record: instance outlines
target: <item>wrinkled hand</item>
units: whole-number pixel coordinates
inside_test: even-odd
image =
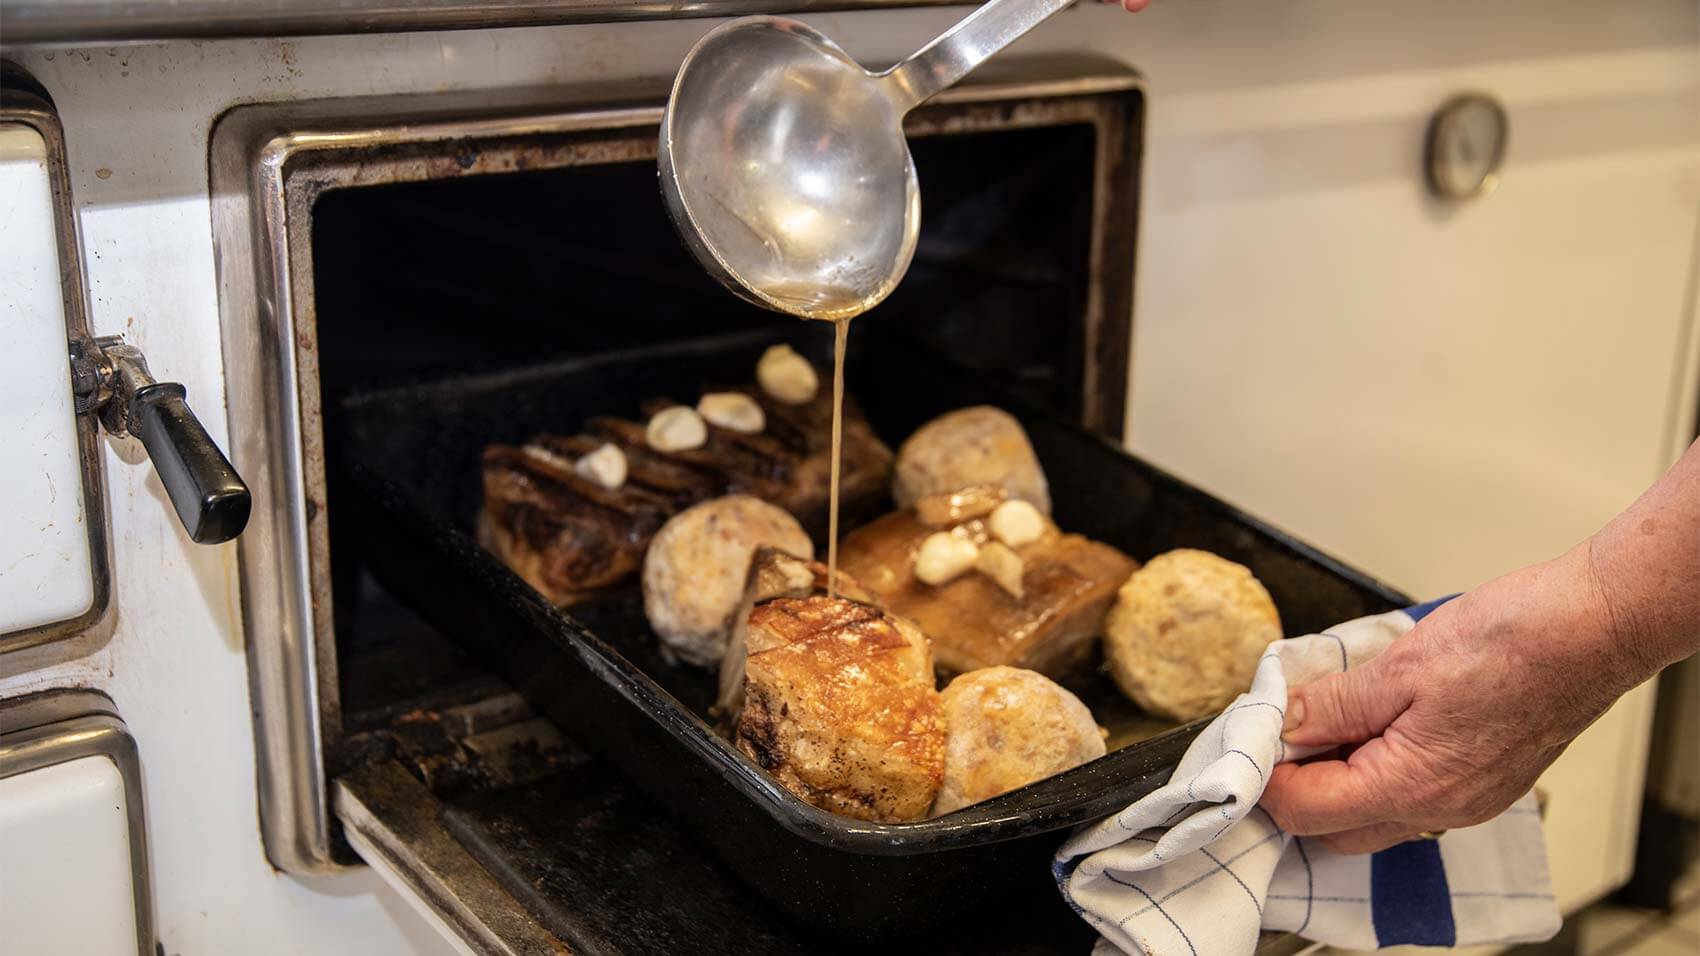
[[[1480,823],[1500,813],[1528,791],[1569,742],[1650,670],[1633,656],[1633,642],[1620,632],[1586,544],[1557,559],[1498,578],[1437,609],[1365,666],[1292,690],[1283,737],[1289,744],[1340,748],[1310,761],[1277,767],[1261,802],[1281,827],[1296,835],[1314,835],[1335,852],[1370,853],[1428,832]]]

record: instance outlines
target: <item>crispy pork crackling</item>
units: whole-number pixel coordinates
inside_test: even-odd
[[[772,547],[759,546],[752,556],[742,599],[733,615],[729,641],[720,665],[717,700],[711,711],[724,735],[731,738],[743,706],[748,625],[751,611],[759,604],[781,597],[800,598],[826,594],[828,570],[824,563],[799,558]],[[841,569],[837,579],[837,594],[850,600],[878,606],[877,599]]]
[[[736,746],[790,791],[815,806],[842,815],[874,822],[904,822],[922,819],[932,806],[943,780],[946,740],[926,637],[912,624],[869,605],[841,598],[813,597],[772,599],[751,609],[746,632],[744,704],[736,726]]]

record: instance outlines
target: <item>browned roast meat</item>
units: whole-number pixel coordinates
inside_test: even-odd
[[[587,425],[587,434],[571,436],[540,435],[529,443],[558,453],[564,458],[574,460],[592,452],[606,442],[619,447],[626,458],[628,469],[627,484],[658,495],[680,510],[691,504],[723,493],[724,482],[718,475],[685,465],[649,448],[645,440],[643,425],[612,419],[594,418]]]
[[[827,593],[828,568],[823,562],[802,559],[775,548],[763,546],[756,549],[752,556],[741,602],[733,614],[729,643],[720,665],[717,701],[713,711],[721,718],[723,728],[728,730],[737,723],[743,702],[748,626],[750,613],[758,604],[782,597],[802,598]],[[839,571],[836,592],[841,597],[867,604],[877,604],[875,597],[847,574]]]
[[[814,537],[827,533],[830,471],[831,402],[826,389],[813,400],[797,405],[783,404],[755,389],[714,389],[718,391],[739,391],[755,399],[763,410],[767,425],[761,434],[745,434],[709,425],[709,439],[702,448],[670,454],[673,460],[720,475],[727,482],[718,494],[750,494],[790,511]],[[875,516],[884,500],[895,456],[874,433],[853,396],[845,395],[841,473],[841,523],[852,524]],[[651,415],[674,403],[662,400],[646,403],[644,412]],[[638,426],[637,441],[642,442],[642,426]]]
[[[818,597],[779,598],[759,604],[750,612],[745,635],[745,703],[737,723],[736,746],[791,792],[821,809],[868,821],[905,822],[924,817],[943,783],[946,736],[925,635],[912,623],[856,601]]]
[[[911,508],[891,513],[850,533],[840,544],[839,567],[856,577],[892,613],[913,619],[931,639],[933,653],[941,671],[954,675],[998,664],[1026,668],[1060,679],[1089,656],[1120,586],[1136,568],[1138,563],[1115,548],[1075,534],[1064,534],[1048,521],[1040,538],[1011,549],[1021,561],[1019,597],[982,570],[969,570],[939,585],[927,584],[915,576],[915,562],[924,539],[942,529],[924,523]],[[991,548],[984,521],[973,519],[955,529],[985,549]]]
[[[479,540],[522,577],[557,604],[573,604],[630,579],[640,568],[651,538],[670,516],[701,501],[729,494],[749,494],[789,511],[813,536],[823,537],[827,524],[831,409],[829,396],[794,406],[775,402],[753,389],[743,389],[761,404],[768,424],[760,434],[745,434],[712,426],[702,448],[664,453],[647,445],[644,423],[608,417],[591,418],[579,435],[539,435],[520,447],[490,445],[483,458],[484,507],[479,519]],[[857,405],[846,396],[841,490],[843,519],[848,523],[877,512],[885,497],[893,462],[893,452],[876,436]],[[627,479],[620,488],[608,489],[576,473],[572,464],[604,443],[614,444],[626,455]],[[650,404],[653,411],[672,403],[663,401]]]
[[[610,490],[578,474],[570,461],[535,443],[520,447],[490,445],[483,454],[484,506],[478,529],[480,542],[536,589],[558,604],[571,604],[638,572],[644,549],[674,509],[668,499],[629,482],[619,490]]]
[[[799,457],[783,444],[764,434],[747,435],[708,424],[707,439],[703,447],[667,453],[672,459],[687,465],[724,476],[729,494],[746,494],[768,502],[793,513],[801,490],[795,487],[793,475]],[[669,400],[645,403],[644,413],[651,416],[675,404]]]
[[[844,399],[840,485],[841,527],[852,526],[880,514],[887,504],[894,459],[892,451],[882,443],[852,397],[846,394]],[[769,408],[768,421],[772,423],[789,413],[796,415],[797,428],[809,437],[809,451],[799,462],[793,477],[798,508],[792,511],[812,534],[825,537],[829,515],[831,402],[823,397],[801,406],[780,406],[773,402],[764,402],[764,408]]]

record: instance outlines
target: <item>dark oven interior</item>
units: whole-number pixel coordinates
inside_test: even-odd
[[[689,257],[662,208],[653,162],[642,161],[331,191],[314,208],[313,248],[324,405],[329,410],[349,394],[396,384],[431,381],[742,330],[793,324],[797,321],[759,310],[728,294]],[[1024,397],[1077,421],[1081,413],[1084,318],[1089,285],[1096,137],[1093,125],[1077,124],[920,138],[912,146],[925,203],[923,231],[912,268],[897,292],[855,326],[899,326],[920,345],[966,367],[1015,384]],[[830,342],[829,326],[821,324],[816,334]]]
[[[328,191],[314,206],[312,238],[340,700],[348,730],[359,729],[422,692],[460,684],[475,669],[446,641],[394,633],[401,610],[368,575],[364,539],[335,505],[352,457],[342,411],[351,401],[400,386],[476,380],[591,356],[773,330],[823,359],[832,339],[828,323],[801,323],[748,305],[718,286],[688,255],[662,208],[653,163],[638,161]],[[925,200],[924,230],[910,275],[888,301],[853,325],[851,355],[861,356],[869,339],[895,340],[1002,384],[1026,401],[1077,423],[1083,417],[1083,350],[1094,194],[1095,128],[1087,123],[916,139],[913,150]],[[518,442],[530,437],[535,422],[490,422],[489,441]],[[476,461],[469,461],[460,495],[462,512],[476,507]],[[868,377],[847,383],[852,394],[905,386]],[[608,407],[584,409],[584,414],[629,412],[631,404],[610,396]],[[571,431],[578,422],[560,421],[551,430]]]

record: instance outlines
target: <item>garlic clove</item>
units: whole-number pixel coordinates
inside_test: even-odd
[[[819,391],[819,378],[812,364],[787,345],[776,345],[767,349],[758,361],[756,373],[758,383],[765,393],[786,404],[803,404],[813,399]]]
[[[574,465],[575,472],[594,481],[606,489],[612,490],[620,488],[626,480],[628,469],[627,458],[620,448],[610,443],[604,443],[594,451],[578,459]]]
[[[671,452],[695,449],[703,446],[707,438],[707,427],[701,416],[693,409],[687,406],[672,406],[660,411],[651,418],[646,428],[646,441],[654,449],[664,452]]]
[[[993,541],[980,549],[975,564],[975,569],[989,577],[1001,588],[1017,600],[1024,598],[1024,561],[1017,553],[1001,542]]]
[[[705,393],[698,401],[697,410],[703,419],[716,426],[733,431],[748,434],[761,433],[765,427],[765,415],[760,405],[746,394],[735,392]]]
[[[957,577],[974,566],[979,550],[971,540],[946,532],[936,532],[924,539],[917,554],[914,569],[915,577],[930,585],[941,585]]]
[[[1046,526],[1045,518],[1034,505],[1022,499],[1013,499],[1003,503],[993,510],[988,520],[988,530],[995,539],[1012,548],[1024,546],[1038,540],[1044,533]]]

